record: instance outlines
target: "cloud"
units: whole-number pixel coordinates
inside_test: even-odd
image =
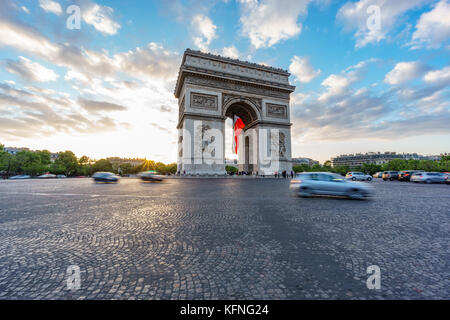
[[[85,99],[80,98],[78,101],[81,106],[88,111],[93,113],[101,111],[122,111],[127,110],[127,108],[121,105],[119,105],[102,101],[87,100]]]
[[[450,66],[447,66],[442,69],[438,70],[429,71],[424,77],[424,81],[431,84],[444,84],[442,85],[450,84]]]
[[[171,113],[172,112],[172,108],[169,106],[165,105],[161,105],[160,107],[160,111],[163,112]]]
[[[181,57],[178,53],[166,49],[162,46],[153,42],[144,47],[138,47],[133,50],[125,52],[120,52],[112,56],[105,51],[100,52],[78,47],[69,43],[54,43],[40,33],[20,23],[7,20],[0,20],[0,46],[8,46],[35,56],[61,67],[68,68],[65,78],[67,80],[75,80],[87,83],[95,78],[112,78],[118,73],[124,73],[134,77],[138,76],[149,78],[176,79],[178,68]]]
[[[321,74],[321,69],[315,70],[310,63],[308,58],[295,56],[291,59],[291,63],[289,67],[289,71],[294,75],[299,82],[304,83],[308,83]]]
[[[62,9],[59,3],[55,1],[47,0],[39,0],[39,6],[44,10],[47,12],[49,12],[59,15],[62,13]]]
[[[173,133],[173,130],[166,127],[160,125],[160,124],[153,122],[151,123],[149,123],[149,125],[157,129],[157,130],[171,134]]]
[[[226,57],[234,59],[239,59],[240,55],[239,51],[238,50],[235,46],[230,46],[228,47],[224,47],[222,50],[222,54],[225,58]]]
[[[423,81],[418,83],[413,87],[395,86],[381,91],[369,86],[357,87],[364,79],[365,70],[368,63],[375,60],[370,59],[345,69],[339,73],[331,75],[322,83],[326,91],[299,93],[294,93],[292,103],[293,138],[299,141],[307,142],[316,141],[349,141],[353,139],[380,139],[389,140],[422,135],[437,134],[447,134],[450,117],[450,92],[443,82],[436,84],[433,80],[441,77],[446,78],[447,68],[428,72]],[[408,78],[401,74],[398,79],[399,83]]]
[[[138,47],[134,50],[131,50],[125,53],[116,54],[113,58],[112,64],[116,66],[121,71],[133,76],[140,75],[147,77],[170,79],[175,79],[177,75],[179,64],[180,66],[181,55],[166,49],[161,45],[152,42],[144,47]]]
[[[393,69],[385,77],[384,82],[385,82],[391,85],[399,85],[404,84],[415,79],[425,72],[427,68],[421,62],[416,61],[412,62],[401,62],[397,63]]]
[[[355,2],[346,2],[339,10],[336,17],[337,21],[343,24],[345,31],[351,31],[356,30],[354,35],[356,39],[355,47],[360,48],[370,44],[377,43],[386,38],[389,34],[397,25],[399,18],[409,11],[417,8],[426,3],[426,0],[397,0],[393,1],[377,0],[362,0]],[[367,9],[371,6],[377,6],[380,10],[380,26],[369,27],[374,12]]]
[[[30,14],[30,13],[29,9],[25,6],[21,6],[21,11],[22,9],[25,13]]]
[[[3,19],[0,19],[0,45],[12,47],[18,50],[30,53],[40,57],[47,57],[47,59],[54,59],[60,51],[59,46],[50,42],[47,38],[37,31],[24,25]]]
[[[416,26],[416,30],[413,34],[411,44],[413,49],[424,47],[431,49],[439,48],[450,39],[450,3],[446,0],[442,0],[430,11],[422,14]]]
[[[15,88],[0,82],[0,136],[10,139],[26,138],[33,137],[33,138],[46,137],[60,133],[66,133],[70,134],[79,133],[85,134],[109,131],[113,131],[123,125],[111,118],[106,116],[97,117],[93,116],[87,117],[81,113],[76,104],[64,99],[55,104],[59,98],[54,93],[49,100],[45,93],[41,92],[38,88],[33,92]]]
[[[240,0],[241,6],[241,16],[240,20],[242,24],[242,33],[249,38],[251,43],[256,49],[266,47],[270,47],[281,41],[294,37],[301,33],[302,28],[302,24],[298,22],[300,14],[306,15],[307,11],[307,7],[311,0],[263,0],[259,2],[255,0]]]
[[[194,34],[193,39],[194,43],[200,50],[204,51],[208,51],[208,47],[213,39],[216,37],[216,31],[217,27],[210,18],[202,14],[198,14],[193,17],[191,22],[191,26],[193,30]]]
[[[93,3],[88,6],[82,10],[82,17],[85,22],[93,26],[97,30],[104,34],[108,35],[112,35],[116,34],[121,27],[119,23],[115,21],[113,17],[114,11],[111,7],[100,5]]]
[[[10,59],[6,59],[1,61],[1,65],[3,65],[8,72],[15,74],[19,76],[26,81],[46,82],[53,81],[57,80],[60,76],[52,70],[47,68],[36,62],[32,62],[31,60],[21,56],[18,57],[20,58],[16,61]]]
[[[349,91],[351,85],[357,82],[361,79],[365,72],[367,65],[372,62],[374,62],[377,60],[372,58],[349,67],[344,70],[339,74],[332,74],[325,79],[322,83],[322,86],[326,87],[326,91],[321,94],[318,98],[319,101],[325,102],[347,95]]]

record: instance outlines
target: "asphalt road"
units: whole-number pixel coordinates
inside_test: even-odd
[[[136,179],[123,179],[119,184],[95,184],[89,179],[0,181],[0,299],[312,299],[450,299],[449,249],[450,185],[420,185],[412,183],[372,181],[376,194],[372,200],[365,201],[320,197],[304,199],[292,196],[288,191],[289,180],[232,178],[228,179],[169,179],[162,183],[142,183]],[[367,268],[375,264],[381,269],[381,289],[367,289]],[[68,290],[66,270],[73,265],[80,267],[81,286],[79,290]]]

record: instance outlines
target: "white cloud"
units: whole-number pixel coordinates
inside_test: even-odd
[[[100,52],[76,47],[69,44],[55,44],[38,32],[27,28],[20,24],[0,20],[0,46],[7,46],[36,56],[42,59],[59,66],[66,67],[68,71],[65,76],[66,80],[75,79],[82,82],[90,81],[95,78],[101,77],[105,79],[109,77],[114,77],[116,73],[122,72],[134,77],[138,76],[163,79],[172,79],[176,78],[180,57],[177,53],[170,51],[155,43],[150,43],[145,47],[138,47],[127,52],[118,53],[110,57],[106,51]]]
[[[288,39],[300,34],[302,28],[302,24],[298,22],[299,16],[307,13],[307,6],[311,0],[263,0],[259,2],[255,0],[241,0],[242,11],[240,20],[242,24],[242,32],[250,39],[251,43],[256,49],[264,47],[270,47],[282,40]]]
[[[316,77],[321,74],[321,70],[314,70],[313,66],[310,63],[308,58],[304,57],[301,57],[295,56],[291,59],[291,63],[289,67],[289,71],[302,83],[307,83],[311,81]]]
[[[222,53],[223,56],[228,57],[234,59],[238,59],[240,56],[240,54],[238,50],[235,46],[229,46],[231,47],[227,47],[223,48]]]
[[[216,31],[217,27],[210,18],[202,14],[198,14],[193,17],[191,22],[191,26],[193,30],[194,34],[193,40],[195,45],[202,51],[208,51],[208,47],[211,42],[216,36]]]
[[[411,43],[414,49],[420,48],[424,46],[433,49],[438,48],[450,39],[450,3],[446,0],[442,0],[430,11],[422,14],[416,26],[416,30],[413,34]]]
[[[52,70],[47,68],[36,62],[32,62],[31,60],[21,56],[19,56],[19,60],[15,61],[11,60],[3,60],[1,64],[3,65],[8,72],[15,74],[19,76],[23,79],[27,81],[45,82],[54,81],[59,78],[59,75]]]
[[[356,2],[347,2],[340,8],[336,16],[337,20],[343,24],[346,31],[356,30],[355,35],[357,48],[363,47],[369,44],[377,43],[386,38],[396,25],[399,18],[407,12],[420,6],[426,2],[426,0],[397,0],[393,1],[379,0],[361,0]],[[380,8],[380,26],[368,28],[368,21],[374,13],[366,10],[373,5]]]
[[[426,71],[426,67],[421,63],[417,61],[413,62],[401,62],[397,63],[393,69],[385,76],[384,82],[385,82],[391,85],[400,85],[413,80],[418,77]]]
[[[41,8],[47,12],[49,12],[59,15],[62,13],[62,9],[59,3],[55,1],[49,0],[39,0],[39,4]]]
[[[368,64],[377,60],[372,58],[367,60],[359,62],[358,64],[349,67],[344,70],[339,74],[332,74],[328,77],[322,82],[322,86],[326,87],[326,91],[321,94],[318,98],[318,101],[325,102],[342,97],[350,93],[350,86],[355,83],[361,80]]]
[[[24,26],[0,19],[0,45],[13,47],[21,51],[28,52],[51,59],[59,52],[58,46],[52,43],[45,37],[35,30],[24,27]]]
[[[424,81],[431,84],[445,84],[449,83],[450,85],[450,66],[447,66],[442,69],[438,70],[429,71],[424,77]]]
[[[93,4],[88,7],[82,10],[82,17],[84,21],[88,24],[92,25],[97,30],[105,34],[109,35],[113,35],[117,33],[121,26],[120,24],[113,19],[114,10],[110,7],[96,4]]]
[[[21,6],[21,8],[25,13],[30,14],[30,12],[28,8],[24,6]]]

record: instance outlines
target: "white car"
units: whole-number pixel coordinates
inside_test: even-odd
[[[445,174],[440,172],[416,172],[411,176],[410,181],[413,182],[417,183],[421,182],[426,183],[444,183],[445,181]]]
[[[28,175],[15,175],[17,176],[13,176],[8,179],[10,179],[14,180],[21,179],[28,179],[32,178]]]
[[[373,193],[373,188],[369,185],[364,183],[345,180],[343,177],[337,174],[326,172],[306,172],[297,175],[292,181],[291,179],[290,189],[295,192],[304,197],[308,197],[314,195],[325,195],[346,196],[353,199],[362,199],[371,196]]]
[[[37,177],[40,179],[51,179],[56,178],[56,175],[48,173],[46,174],[44,174]]]
[[[356,181],[370,181],[372,180],[372,176],[365,174],[361,172],[350,172],[346,174],[345,178],[349,180]]]

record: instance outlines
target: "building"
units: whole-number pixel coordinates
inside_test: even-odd
[[[310,167],[314,166],[315,165],[319,165],[319,161],[314,160],[309,158],[298,157],[296,158],[292,158],[292,165],[306,165]]]
[[[16,155],[18,152],[23,151],[31,151],[33,152],[35,150],[31,150],[28,148],[23,148],[9,147],[5,147],[3,150],[8,153],[12,155]],[[53,162],[58,158],[58,153],[50,153],[50,161]]]
[[[340,166],[346,166],[350,168],[361,166],[364,164],[372,164],[381,165],[390,161],[394,159],[411,160],[430,160],[439,161],[441,157],[439,156],[426,156],[420,155],[416,153],[406,153],[386,152],[382,153],[378,152],[369,152],[367,153],[360,153],[344,155],[340,155],[331,159],[333,167]]]
[[[3,151],[4,151],[10,154],[14,155],[21,151],[30,151],[29,148],[24,148],[8,147],[4,147]]]

